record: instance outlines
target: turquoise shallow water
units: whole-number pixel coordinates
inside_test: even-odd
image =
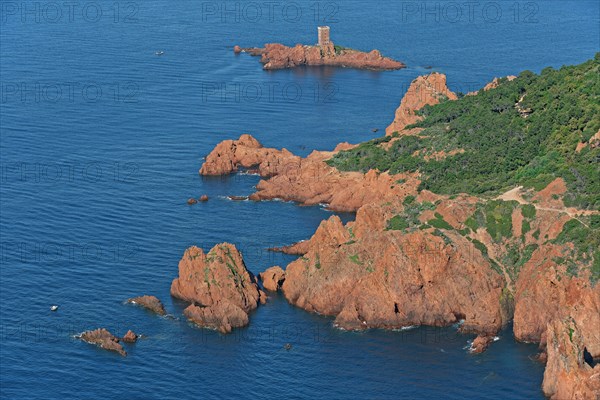
[[[411,79],[432,69],[446,73],[451,89],[468,93],[497,76],[582,62],[599,50],[599,7],[595,1],[478,2],[473,12],[453,2],[275,2],[271,16],[267,2],[154,1],[81,4],[71,12],[62,4],[56,10],[34,1],[1,3],[1,150],[0,389],[2,399],[157,398],[353,397],[378,398],[541,398],[542,366],[529,359],[537,346],[514,343],[509,330],[482,356],[470,356],[464,348],[471,337],[456,334],[454,329],[419,328],[402,332],[344,332],[332,328],[330,319],[297,310],[278,295],[251,316],[251,325],[226,337],[190,326],[182,319],[163,319],[122,303],[126,298],[145,293],[158,295],[172,314],[179,317],[184,306],[169,297],[169,287],[184,249],[194,243],[207,249],[222,241],[232,241],[242,250],[249,269],[256,273],[271,265],[285,265],[292,257],[265,252],[265,248],[287,244],[309,237],[328,212],[318,207],[303,207],[281,202],[230,202],[224,196],[250,194],[259,179],[248,175],[203,179],[196,174],[204,157],[218,141],[250,132],[267,146],[284,147],[304,156],[314,149],[330,149],[342,141],[358,142],[374,137],[371,128],[385,129]],[[264,73],[257,59],[232,53],[232,45],[252,46],[274,41],[313,43],[319,24],[331,25],[333,42],[365,50],[376,46],[382,53],[406,62],[408,69],[383,73],[337,69],[304,69]],[[122,335],[129,328],[148,337],[127,349],[130,355],[124,359],[73,339],[71,335],[100,325]],[[206,193],[212,198],[208,203],[188,208],[186,198]],[[50,304],[60,304],[58,313],[49,313]],[[281,349],[286,342],[294,343],[291,352]]]

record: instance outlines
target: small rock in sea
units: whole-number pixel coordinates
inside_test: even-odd
[[[289,351],[290,349],[291,351],[292,345],[290,343],[286,343],[284,346],[284,349]]]
[[[377,128],[373,128],[371,131],[374,133],[378,132],[380,130]]]
[[[195,198],[191,198],[187,200],[187,204],[189,205],[193,205],[197,203],[198,203],[198,199],[197,201]]]
[[[128,330],[124,337],[123,335],[122,341],[128,343],[135,343],[137,340],[139,336],[132,331],[130,330]]]
[[[116,352],[122,356],[127,356],[125,351],[119,342],[120,339],[111,334],[108,330],[102,328],[94,330],[84,332],[76,337],[88,343],[93,344],[103,349]]]
[[[148,295],[145,295],[137,297],[128,299],[126,303],[134,304],[138,305],[147,309],[150,311],[155,313],[161,316],[165,316],[166,312],[163,304],[157,297]]]
[[[433,68],[433,67],[429,65],[430,66],[425,66],[424,69],[428,69],[428,70]]]
[[[248,196],[228,196],[229,199],[235,201],[243,201],[248,199]]]
[[[57,311],[59,307],[58,305],[52,305],[50,308],[51,311]]]
[[[209,200],[209,197],[206,195],[202,195],[199,199],[200,202],[205,202]]]

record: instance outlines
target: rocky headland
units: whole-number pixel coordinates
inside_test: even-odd
[[[266,301],[266,295],[258,286],[255,278],[246,268],[241,254],[234,245],[227,243],[215,245],[206,255],[200,248],[194,246],[187,249],[179,263],[179,276],[173,280],[171,287],[171,296],[191,303],[184,311],[184,315],[198,326],[215,329],[223,333],[229,333],[235,328],[246,326],[249,322],[249,313]]]
[[[343,143],[331,152],[315,151],[303,159],[284,149],[265,148],[249,134],[220,143],[208,156],[200,171],[203,176],[234,173],[241,169],[254,169],[263,178],[249,198],[253,200],[284,199],[305,205],[326,204],[331,210],[356,211],[356,220],[344,225],[336,215],[322,222],[312,237],[296,244],[273,249],[301,256],[284,269],[272,267],[260,275],[266,290],[281,290],[289,302],[308,311],[333,316],[335,325],[343,329],[360,330],[375,328],[389,329],[417,325],[444,326],[456,324],[462,332],[477,334],[471,348],[473,354],[485,351],[501,328],[512,321],[514,336],[518,341],[539,343],[547,363],[543,386],[544,393],[551,398],[598,398],[600,394],[600,286],[598,282],[598,211],[565,206],[567,201],[573,204],[572,185],[559,176],[535,190],[517,187],[498,197],[467,194],[436,194],[422,186],[429,178],[423,170],[383,171],[369,167],[368,152],[385,156],[387,151],[403,151],[401,139],[422,140],[426,131],[417,124],[428,119],[421,111],[446,101],[462,101],[446,87],[446,76],[435,73],[413,81],[383,139],[356,146]],[[419,157],[421,165],[463,154],[465,149],[416,148],[408,153],[397,153],[402,157]],[[477,94],[464,98],[472,104],[495,90],[509,91],[504,85],[520,85],[519,78],[511,78],[493,81]],[[599,149],[588,144],[569,151],[586,156]],[[437,132],[455,135],[452,124],[445,122]],[[521,95],[512,109],[517,111],[525,95]],[[528,118],[519,113],[514,118]]]
[[[374,70],[395,70],[407,67],[403,63],[383,56],[377,49],[367,52],[337,46],[330,42],[324,45],[304,45],[300,44],[290,47],[277,43],[266,44],[263,48],[242,48],[236,45],[233,51],[237,54],[245,52],[253,56],[261,56],[261,61],[264,70],[273,70],[291,68],[302,66],[328,66]]]
[[[200,170],[200,174],[205,176],[235,173],[241,169],[255,169],[264,179],[257,186],[257,192],[250,195],[249,200],[268,200],[279,199],[298,202],[303,205],[327,204],[329,209],[337,211],[356,211],[360,206],[375,201],[395,198],[415,191],[418,182],[412,175],[402,174],[393,175],[371,171],[366,174],[355,172],[341,172],[325,163],[333,154],[353,147],[346,143],[338,145],[334,151],[313,151],[306,159],[296,156],[286,149],[279,150],[271,148],[266,148],[250,135],[244,134],[237,140],[226,140],[217,145],[207,157]]]

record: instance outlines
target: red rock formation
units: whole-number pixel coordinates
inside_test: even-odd
[[[128,303],[135,304],[145,308],[161,316],[167,315],[165,309],[162,303],[158,298],[154,296],[145,295],[139,297],[131,298],[127,300]]]
[[[424,76],[420,76],[413,80],[402,100],[399,107],[396,111],[394,121],[386,129],[386,135],[389,136],[396,132],[400,132],[408,125],[415,123],[423,119],[415,113],[426,105],[434,105],[439,103],[444,97],[455,101],[457,97],[453,92],[449,90],[446,84],[446,75],[438,73],[434,73]]]
[[[570,318],[556,320],[548,324],[547,337],[547,362],[544,374],[543,387],[544,394],[552,399],[575,399],[579,400],[600,399],[600,363],[593,367],[585,361],[584,355],[587,350],[585,337],[580,330],[580,325]]]
[[[561,178],[557,178],[542,190],[533,196],[532,201],[538,202],[540,206],[549,208],[553,208],[560,209],[564,208],[564,204],[562,200],[562,196],[567,192],[566,182]]]
[[[397,200],[415,192],[419,183],[415,174],[411,175],[404,174],[392,175],[372,170],[365,174],[358,172],[341,172],[325,163],[336,152],[313,152],[305,159],[294,155],[285,149],[279,150],[264,147],[250,135],[243,135],[237,140],[227,140],[220,143],[207,157],[200,170],[200,175],[220,175],[238,171],[239,168],[256,168],[259,174],[266,179],[259,182],[256,193],[250,196],[250,200],[266,200],[279,199],[298,202],[304,205],[328,204],[329,209],[339,211],[354,211],[364,204],[376,201]],[[336,148],[347,148],[353,145],[343,144]],[[407,181],[401,185],[397,182],[401,177]]]
[[[517,340],[528,342],[546,342],[545,334],[548,324],[556,319],[573,318],[588,345],[588,351],[595,355],[600,357],[600,321],[600,285],[593,286],[587,276],[571,277],[566,272],[566,266],[557,264],[556,260],[565,259],[564,246],[547,244],[540,247],[523,267],[516,284],[515,299],[514,333]]]
[[[484,91],[488,91],[497,88],[500,84],[500,79],[496,77],[493,80],[485,85],[482,90]],[[509,81],[511,81],[517,78],[516,76],[510,75],[505,78]],[[467,93],[468,96],[472,96],[476,95],[480,92],[478,91],[475,91]]]
[[[265,302],[266,296],[259,288],[253,275],[247,270],[241,255],[233,244],[224,243],[215,246],[206,254],[200,249],[194,246],[187,249],[179,263],[179,277],[174,280],[171,286],[171,296],[193,303],[183,312],[187,317],[200,326],[217,329],[224,333],[230,332],[232,328],[240,327],[248,324],[248,313],[256,308],[260,302]]]
[[[442,238],[420,230],[406,235],[399,231],[372,231],[355,241],[337,217],[333,217],[322,223],[311,242],[311,249],[305,256],[288,265],[282,289],[288,301],[306,310],[336,316],[335,324],[345,329],[394,328],[412,325],[446,326],[464,319],[463,330],[492,334],[496,332],[503,324],[500,300],[503,284],[502,278],[491,269],[487,261],[463,236],[448,234],[452,244],[446,244]],[[356,225],[363,223],[358,214]]]
[[[258,275],[261,280],[265,289],[271,291],[275,291],[279,290],[281,286],[285,279],[285,273],[281,267],[277,266],[274,266],[269,268],[263,272]]]
[[[210,198],[206,195],[202,195],[199,199],[200,202],[207,202],[209,199]]]
[[[109,332],[109,331],[103,328],[98,329],[84,332],[78,336],[78,338],[88,343],[93,344],[97,346],[106,350],[113,351],[118,353],[122,356],[126,356],[126,353],[122,346],[119,342],[120,340]]]
[[[301,241],[288,246],[276,247],[269,248],[268,251],[279,252],[286,254],[295,255],[302,255],[308,252],[309,248],[310,242],[305,240],[306,241]]]
[[[138,335],[133,332],[134,331],[128,330],[126,334],[123,336],[122,341],[126,343],[135,343],[137,340],[138,339]]]
[[[222,175],[237,172],[240,167],[245,168],[251,168],[256,167],[261,176],[266,177],[280,173],[285,169],[295,164],[299,164],[301,159],[285,149],[280,150],[265,148],[254,138],[248,134],[244,134],[237,140],[226,140],[218,144],[207,157],[200,170],[200,175]]]
[[[246,52],[254,56],[261,55],[261,61],[265,70],[270,70],[292,68],[303,65],[312,66],[330,66],[376,70],[394,70],[407,67],[402,63],[382,56],[378,50],[373,50],[369,52],[365,52],[349,49],[340,49],[336,50],[332,42],[324,46],[313,46],[298,44],[293,47],[289,47],[282,44],[275,43],[271,44],[266,44],[264,48],[249,48],[243,49],[238,46],[233,47],[235,53]]]
[[[190,320],[198,325],[203,327],[217,330],[223,334],[230,333],[235,328],[241,328],[249,324],[249,318],[247,313],[239,307],[225,300],[220,300],[210,306],[199,306],[192,304],[184,310],[184,315]]]
[[[473,341],[470,347],[470,352],[476,354],[483,353],[489,346],[494,340],[494,337],[490,336],[482,335],[478,335]]]

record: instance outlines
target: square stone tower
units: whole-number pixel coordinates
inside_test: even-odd
[[[318,45],[322,47],[328,46],[330,43],[330,27],[328,26],[319,26],[318,29]]]

